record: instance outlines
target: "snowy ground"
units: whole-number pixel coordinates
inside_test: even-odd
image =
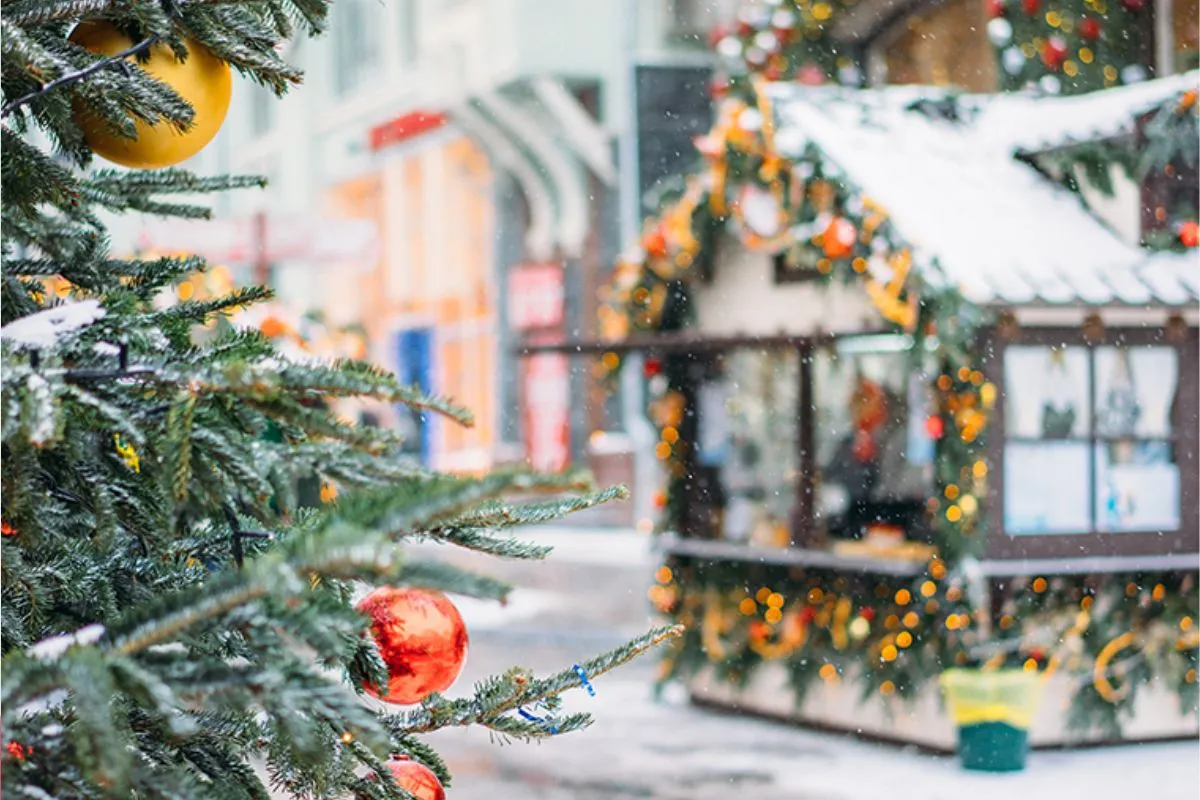
[[[454,800],[615,800],[619,799],[704,800],[736,797],[757,800],[875,800],[881,797],[920,800],[1038,800],[1048,798],[1195,800],[1200,792],[1200,743],[1143,745],[1085,751],[1032,753],[1027,771],[1012,776],[964,773],[953,760],[806,731],[795,727],[694,708],[681,697],[657,704],[650,695],[653,661],[647,658],[597,681],[597,698],[576,693],[568,698],[568,708],[592,711],[598,721],[592,729],[535,745],[492,743],[487,730],[471,729],[438,732],[430,740],[448,760],[456,777],[448,795]],[[567,666],[654,623],[646,614],[645,593],[655,563],[647,538],[630,533],[541,528],[523,535],[558,547],[545,564],[510,564],[441,548],[425,554],[448,558],[522,585],[507,608],[465,601],[460,604],[472,636],[472,648],[460,686],[516,663],[544,672]]]

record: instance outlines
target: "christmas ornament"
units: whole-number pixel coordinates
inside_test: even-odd
[[[1003,47],[1011,43],[1013,31],[1012,25],[1008,20],[1001,17],[996,17],[988,22],[987,27],[987,35],[992,44],[998,47]]]
[[[649,233],[643,238],[642,247],[651,258],[664,258],[667,254],[667,244],[665,236],[660,229],[655,229]]]
[[[1002,65],[1007,73],[1014,76],[1019,75],[1024,68],[1027,59],[1018,47],[1009,47],[1003,51],[1001,57]]]
[[[868,636],[870,632],[870,623],[867,619],[860,615],[853,620],[848,627],[848,631],[851,638],[857,641],[860,641]]]
[[[1041,55],[1043,61],[1048,68],[1055,70],[1060,69],[1068,53],[1067,43],[1063,37],[1056,35],[1048,38],[1043,46]]]
[[[1039,0],[1021,0],[1022,11],[1031,16],[1035,15],[1039,12],[1041,4]]]
[[[1200,245],[1200,225],[1195,221],[1186,221],[1179,227],[1179,240],[1186,248],[1194,248]]]
[[[1147,6],[1147,0],[1120,0],[1123,7],[1132,12],[1140,12]]]
[[[662,364],[661,360],[655,357],[648,357],[644,363],[644,374],[647,379],[652,378],[660,373],[662,369]]]
[[[741,41],[737,38],[733,36],[727,36],[718,42],[716,50],[719,56],[731,61],[741,57],[743,50],[743,46]]]
[[[825,256],[833,261],[847,257],[853,252],[853,248],[857,238],[857,233],[852,223],[840,216],[832,220],[822,235],[822,245]]]
[[[16,536],[18,532],[16,528],[11,525],[8,521],[5,520],[0,523],[0,534],[4,537],[9,537]]]
[[[358,604],[358,610],[372,620],[372,632],[381,656],[389,671],[389,680],[386,693],[372,686],[365,687],[370,694],[386,702],[400,704],[414,704],[430,694],[447,689],[459,675],[466,656],[468,636],[462,617],[451,601],[440,592],[416,588],[381,587],[372,592]]]
[[[1146,80],[1148,76],[1146,69],[1141,64],[1130,64],[1121,70],[1120,75],[1122,83],[1127,84],[1133,84],[1142,82]]]
[[[1101,32],[1101,27],[1099,22],[1095,17],[1085,16],[1079,23],[1078,30],[1080,37],[1086,40],[1094,41],[1100,38]]]
[[[1008,10],[1006,0],[987,0],[987,10],[989,17],[995,18],[1004,16]]]
[[[926,421],[926,431],[930,438],[936,440],[941,439],[944,434],[944,420],[939,416],[929,416]]]
[[[445,800],[445,792],[444,788],[434,773],[427,767],[404,756],[394,756],[385,763],[396,783],[411,794],[418,800]]]
[[[1054,95],[1059,94],[1061,90],[1061,81],[1056,75],[1043,75],[1038,82],[1038,86],[1045,94]]]
[[[729,35],[729,29],[723,25],[716,25],[711,30],[708,37],[708,45],[710,49],[715,49],[719,43]]]
[[[221,127],[229,108],[232,82],[230,68],[202,45],[189,39],[184,41],[189,57],[181,62],[167,45],[159,43],[149,47],[149,60],[135,63],[152,77],[168,85],[193,108],[195,113],[191,127],[182,132],[164,121],[152,126],[141,120],[135,121],[137,139],[128,139],[114,132],[104,120],[82,107],[76,107],[75,121],[82,131],[87,144],[96,154],[114,163],[131,168],[152,169],[172,166],[194,156],[209,143]],[[86,21],[76,27],[69,38],[74,43],[96,53],[111,56],[135,44],[108,22]]]

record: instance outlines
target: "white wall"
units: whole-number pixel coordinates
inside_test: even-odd
[[[774,335],[778,334],[807,335],[818,331],[841,332],[884,329],[883,321],[864,293],[854,285],[812,283],[774,284],[772,258],[765,254],[750,252],[728,237],[721,242],[720,255],[711,285],[698,287],[695,294],[699,330],[713,335]]]

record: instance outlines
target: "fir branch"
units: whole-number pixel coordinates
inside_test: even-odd
[[[84,79],[102,70],[120,63],[125,59],[143,52],[158,41],[158,36],[151,36],[111,56],[102,58],[85,68],[63,76],[51,81],[38,90],[18,98],[4,105],[0,111],[0,118],[6,117],[18,109],[59,88]]]
[[[112,7],[112,0],[53,0],[49,3],[42,0],[20,0],[2,5],[4,21],[23,27],[37,26],[52,22],[75,20],[96,15]]]
[[[536,679],[521,671],[515,670],[479,684],[473,697],[449,701],[435,695],[420,708],[403,714],[385,717],[383,722],[397,734],[423,733],[447,727],[477,724],[494,728],[502,716],[522,706],[532,705],[566,691],[583,685],[580,677],[572,667],[543,679]],[[684,626],[676,625],[654,629],[632,641],[594,658],[581,665],[590,680],[627,662],[650,648],[682,635]]]

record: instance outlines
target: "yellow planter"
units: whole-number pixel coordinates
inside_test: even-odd
[[[1028,749],[1028,731],[1040,701],[1043,685],[1041,674],[1022,670],[999,670],[989,671],[956,669],[944,672],[940,679],[950,713],[958,729],[960,758],[965,768],[993,772],[1023,770]]]

